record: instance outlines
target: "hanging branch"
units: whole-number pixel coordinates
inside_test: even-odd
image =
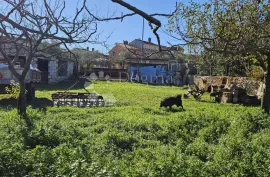
[[[161,26],[161,21],[154,17],[156,16],[171,17],[175,15],[177,11],[177,1],[176,3],[175,10],[170,14],[156,13],[152,14],[148,14],[145,12],[126,2],[122,0],[112,0],[112,2],[116,3],[128,9],[134,13],[132,13],[126,14],[119,17],[116,17],[102,18],[95,16],[86,6],[86,9],[89,15],[93,17],[95,20],[100,21],[120,20],[121,20],[125,19],[124,18],[136,15],[139,15],[145,19],[149,22],[149,25],[153,33],[156,37],[158,43],[159,51],[159,52],[166,51],[168,51],[163,49],[162,48],[160,43],[160,38],[157,32]],[[148,57],[149,57],[157,52],[154,52],[154,53],[147,56]],[[137,55],[139,55],[132,52],[130,53]],[[156,25],[153,28],[152,24]],[[126,48],[129,50],[127,47]]]

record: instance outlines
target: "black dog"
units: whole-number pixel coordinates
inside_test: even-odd
[[[181,106],[182,108],[183,109],[184,109],[182,105],[182,98],[181,100],[182,95],[181,94],[174,97],[169,97],[165,98],[162,102],[161,100],[160,107],[169,107],[171,111],[172,106],[175,105],[178,107]]]

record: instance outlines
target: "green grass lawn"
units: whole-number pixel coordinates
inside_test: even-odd
[[[159,107],[160,101],[167,96],[186,93],[188,91],[178,87],[152,86],[139,84],[112,82],[96,82],[87,88],[90,92],[96,92],[104,96],[106,101],[116,101],[114,106],[106,107],[81,108],[69,107],[52,107],[51,94],[57,91],[63,91],[71,85],[71,83],[63,83],[56,85],[39,85],[36,95],[37,99],[30,104],[28,113],[35,126],[26,141],[22,136],[26,130],[23,122],[16,114],[14,104],[4,101],[0,102],[0,176],[22,176],[26,175],[33,176],[269,176],[270,158],[270,121],[269,116],[261,112],[258,107],[245,107],[240,105],[212,103],[208,94],[204,95],[201,102],[196,101],[192,98],[183,101],[184,111],[180,108],[174,107],[172,111]],[[74,92],[84,92],[76,87]]]

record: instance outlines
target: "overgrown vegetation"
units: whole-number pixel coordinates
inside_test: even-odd
[[[268,0],[228,0],[208,1],[202,2],[190,0],[188,3],[179,2],[178,9],[174,16],[170,17],[167,29],[171,36],[175,38],[183,41],[192,48],[194,49],[194,54],[202,53],[204,64],[210,67],[208,74],[212,74],[212,66],[221,66],[226,65],[226,75],[239,76],[251,76],[259,80],[264,80],[265,85],[264,94],[262,100],[262,107],[268,114],[270,111],[270,48],[269,42],[270,38],[269,32],[270,26],[270,5]],[[199,68],[201,67],[199,62],[198,64]]]
[[[210,102],[206,94],[200,103],[192,99],[183,100],[184,111],[175,107],[171,113],[165,109],[159,109],[160,100],[168,96],[187,92],[178,87],[159,87],[128,83],[117,83],[98,82],[87,88],[104,95],[106,99],[111,98],[107,95],[113,95],[117,101],[116,105],[111,107],[87,108],[61,107],[47,107],[41,110],[42,103],[35,107],[34,103],[27,111],[35,126],[26,143],[22,134],[26,129],[24,122],[17,116],[16,110],[9,106],[2,106],[0,117],[0,176],[130,176],[269,176],[270,152],[270,120],[268,115],[263,113],[256,107],[245,107],[240,105],[226,104],[218,104]],[[53,92],[64,89],[68,84],[60,84],[53,86],[40,86],[37,100],[48,99]]]
[[[10,86],[5,87],[5,90],[7,94],[9,94],[12,98],[16,98],[17,99],[19,97],[20,87],[19,83],[17,83],[13,80],[11,80]],[[27,90],[26,89],[25,94],[27,94]]]

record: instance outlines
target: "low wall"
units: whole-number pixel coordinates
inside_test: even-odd
[[[209,88],[211,85],[215,85],[219,86],[224,85],[230,85],[235,84],[239,87],[244,88],[249,95],[261,95],[261,93],[263,90],[262,82],[253,80],[247,77],[239,77],[221,76],[195,76],[194,79],[195,84],[200,88],[198,89],[205,89],[203,90],[209,91]]]

